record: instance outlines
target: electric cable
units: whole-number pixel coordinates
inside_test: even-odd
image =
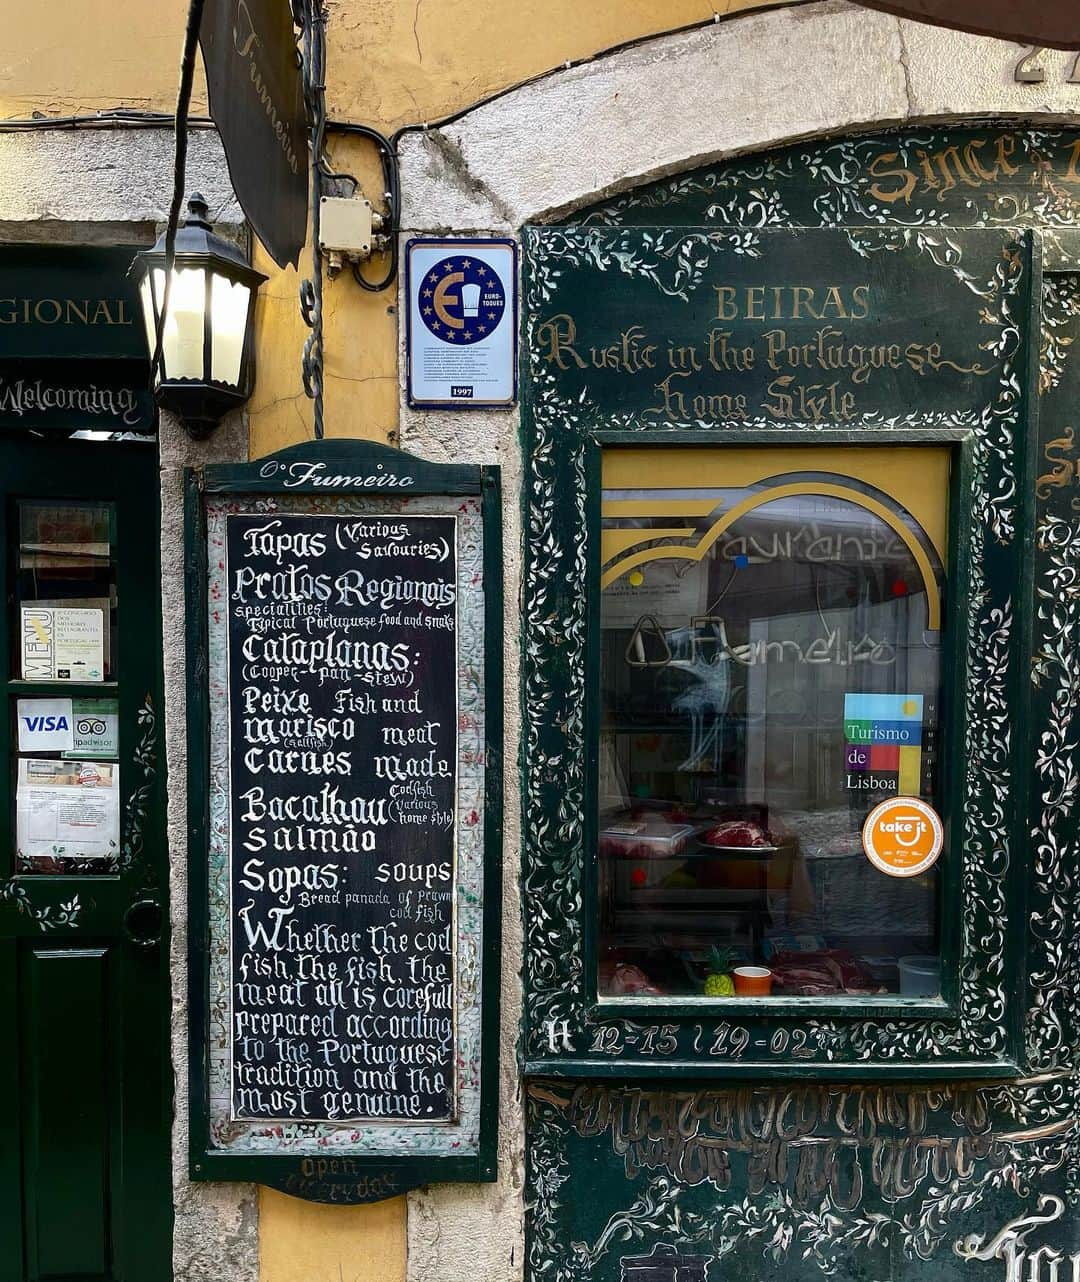
[[[377,281],[369,280],[358,264],[352,264],[352,274],[357,283],[368,292],[382,292],[390,286],[396,277],[399,263],[398,238],[400,222],[400,169],[395,145],[391,140],[374,128],[358,123],[329,120],[326,128],[332,132],[363,137],[376,144],[381,164],[384,188],[383,196],[387,207],[387,232],[389,264],[383,277]]]
[[[301,63],[304,95],[311,128],[310,194],[312,237],[312,275],[300,285],[300,307],[302,316],[310,331],[303,348],[302,365],[302,380],[305,393],[313,403],[313,427],[315,440],[324,438],[323,395],[323,329],[322,325],[323,277],[320,241],[322,180],[325,162],[324,150],[326,126],[325,105],[325,36],[326,14],[321,0],[307,0],[302,30],[303,52]]]
[[[181,65],[181,72],[174,121],[175,134],[173,189],[165,235],[165,273],[162,302],[157,318],[155,332],[155,345],[150,364],[150,386],[152,391],[162,361],[164,328],[170,296],[175,255],[175,243],[184,195],[187,151],[187,120],[192,90],[199,33],[205,0],[190,0]]]

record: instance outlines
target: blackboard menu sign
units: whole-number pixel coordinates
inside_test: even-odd
[[[234,1116],[309,1119],[449,1119],[454,1112],[453,913],[456,734],[456,520],[449,516],[282,515],[231,515],[226,518],[232,808],[232,1049]]]
[[[433,465],[371,443],[339,442],[294,448],[252,465],[210,468],[189,474],[189,571],[202,627],[192,644],[191,760],[206,786],[192,789],[192,956],[194,1177],[255,1179],[319,1201],[369,1201],[433,1179],[492,1179],[497,922],[498,786],[492,782],[498,747],[497,653],[493,661],[498,575],[498,478],[490,468]]]

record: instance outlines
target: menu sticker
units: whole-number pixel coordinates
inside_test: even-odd
[[[902,878],[913,877],[926,871],[936,863],[943,846],[943,827],[937,812],[929,805],[917,797],[899,797],[883,801],[871,810],[862,829],[863,848],[871,863],[886,875]]]
[[[104,616],[102,610],[23,605],[20,612],[21,666],[23,680],[60,680],[96,682],[104,680]]]
[[[455,1117],[455,824],[457,749],[457,554],[454,516],[371,516],[232,514],[226,518],[227,652],[231,802],[231,1098],[234,1119],[437,1122]]]

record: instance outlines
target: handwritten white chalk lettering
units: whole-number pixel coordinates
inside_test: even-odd
[[[457,750],[456,522],[453,516],[366,517],[259,513],[227,517],[228,648],[231,794],[231,1015],[232,1113],[236,1118],[353,1123],[366,1120],[449,1121],[455,1116],[455,826]],[[288,474],[297,483],[345,484],[305,463]]]

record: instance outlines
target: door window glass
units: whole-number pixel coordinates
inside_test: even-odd
[[[939,736],[948,452],[936,449],[748,449],[607,451],[604,466],[598,786],[599,989],[601,997],[854,997],[940,994],[938,861],[911,875],[913,861],[872,861],[864,847],[863,826],[876,804],[891,798],[921,799],[932,822],[940,808]],[[922,810],[906,802],[899,826],[919,835]]]
[[[18,533],[14,571],[16,619],[13,635],[19,638],[12,655],[13,677],[31,681],[97,682],[113,678],[117,621],[113,506],[105,503],[27,500],[17,503],[16,524]]]
[[[10,778],[17,873],[110,872],[119,862],[118,704],[115,698],[77,693],[71,687],[104,683],[115,678],[117,615],[114,506],[105,502],[28,499],[15,502],[12,576],[15,617],[10,671],[17,684],[10,697],[12,759]]]

